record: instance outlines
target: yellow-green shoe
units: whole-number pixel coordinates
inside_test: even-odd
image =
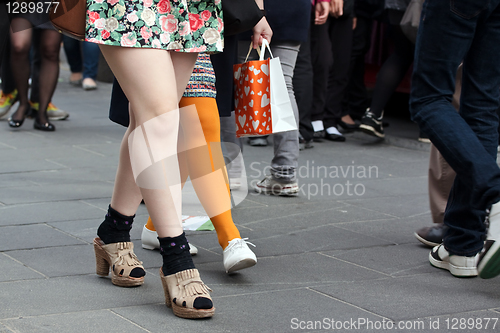
[[[49,103],[49,104],[47,108],[47,115],[49,119],[50,120],[55,121],[68,119],[69,115],[66,111],[62,110],[57,107],[52,103]],[[36,111],[32,113],[34,113],[38,112],[39,108],[39,103],[30,101],[30,105],[33,111]]]
[[[16,103],[18,95],[17,90],[15,90],[9,94],[5,94],[4,91],[0,92],[0,118],[6,116],[9,112],[12,106]]]

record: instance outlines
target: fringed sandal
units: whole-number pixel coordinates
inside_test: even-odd
[[[122,242],[106,244],[99,238],[94,238],[94,248],[96,259],[96,274],[100,276],[108,276],[110,268],[111,266],[111,279],[113,284],[122,287],[131,287],[143,285],[144,281],[145,272],[141,262],[133,252],[133,242]]]
[[[166,276],[165,277],[160,267],[160,276],[162,280],[162,284],[164,289],[165,299],[167,307],[172,307],[174,314],[179,317],[191,319],[212,317],[215,311],[209,292],[213,291],[201,281],[199,273],[197,269],[190,269]]]

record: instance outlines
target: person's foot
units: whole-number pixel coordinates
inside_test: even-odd
[[[16,103],[18,96],[17,90],[14,90],[13,92],[6,94],[2,91],[1,93],[0,91],[0,118],[1,118],[7,115],[14,104]]]
[[[257,193],[270,194],[278,196],[297,196],[299,191],[298,183],[296,181],[294,182],[286,183],[280,182],[269,175],[267,176],[261,181],[256,184],[254,188]]]
[[[313,134],[313,141],[316,142],[322,142],[325,137],[325,131],[323,130],[318,130],[320,131],[315,131]]]
[[[69,117],[69,113],[59,108],[52,103],[49,103],[48,107],[47,108],[47,115],[49,120],[53,121],[64,120],[68,118]],[[39,110],[39,103],[30,101],[31,110],[32,110],[30,117],[35,117]]]
[[[435,247],[443,242],[443,236],[449,228],[442,223],[429,227],[425,227],[418,230],[414,233],[415,237],[421,242],[426,245],[431,247]]]
[[[346,140],[346,138],[339,132],[337,128],[332,126],[326,129],[325,138],[326,139],[330,141],[341,142],[345,142]]]
[[[13,128],[17,128],[21,127],[24,122],[25,118],[26,118],[29,111],[29,103],[28,105],[24,105],[20,103],[17,109],[8,119],[8,125]]]
[[[342,117],[339,122],[339,126],[345,131],[354,131],[359,129],[359,124],[358,124],[352,119],[350,115],[346,115]]]
[[[303,135],[299,135],[299,150],[309,149],[314,147],[313,144],[313,139],[307,140],[306,140],[301,136]]]
[[[472,257],[461,256],[455,255],[450,255],[448,251],[447,251],[442,243],[432,249],[429,255],[429,260],[431,265],[435,267],[447,270],[453,275],[457,277],[474,277],[478,275],[476,267],[479,256],[478,254]]]
[[[248,142],[250,146],[267,146],[268,142],[266,137],[252,137],[250,138],[249,138]]]
[[[488,218],[488,228],[486,240],[483,250],[479,256],[478,268],[479,276],[484,279],[492,278],[500,274],[500,202],[492,205]]]
[[[71,73],[69,80],[70,84],[74,85],[75,86],[80,86],[82,83],[83,76],[81,72],[77,72],[79,73]]]
[[[160,249],[160,245],[157,232],[155,231],[149,230],[145,224],[142,231],[141,238],[142,248],[150,250]],[[197,255],[198,251],[197,247],[190,243],[189,244],[190,249],[189,251],[192,256]]]
[[[360,123],[359,129],[365,133],[379,138],[384,138],[385,136],[383,129],[383,123],[382,121],[383,117],[383,113],[378,119],[368,108],[361,120],[361,125]]]
[[[97,89],[97,85],[95,81],[91,78],[84,78],[82,82],[82,87],[83,89],[88,91],[89,90],[93,90]]]
[[[250,249],[247,244],[249,244],[255,247],[255,245],[251,243],[246,241],[248,238],[240,239],[242,238],[237,238],[230,241],[228,246],[224,249],[223,254],[223,262],[225,270],[229,274],[233,273],[239,270],[254,266],[257,262],[256,256]]]

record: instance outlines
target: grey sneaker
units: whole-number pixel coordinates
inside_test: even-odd
[[[69,116],[69,114],[65,111],[57,107],[51,103],[49,103],[49,105],[47,109],[47,113],[49,120],[55,121],[60,120],[64,120],[68,118]]]
[[[266,176],[262,181],[258,182],[255,186],[255,190],[257,193],[270,194],[280,196],[298,196],[299,188],[297,182],[285,183],[280,182],[275,179],[271,176]]]
[[[50,120],[55,121],[60,120],[64,120],[68,118],[69,114],[65,111],[59,108],[52,103],[49,103],[48,107],[47,108],[47,115],[49,119]],[[37,102],[31,102],[30,100],[31,109],[34,111],[33,114],[37,114],[35,113],[38,112],[39,108],[39,103]]]
[[[248,142],[250,146],[267,146],[268,142],[266,137],[252,137],[250,138],[249,138]]]

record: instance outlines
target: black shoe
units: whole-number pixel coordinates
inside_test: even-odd
[[[385,136],[383,129],[383,125],[382,120],[383,116],[376,118],[374,114],[368,109],[363,117],[362,116],[361,123],[359,129],[365,133],[379,138],[384,138]]]
[[[315,131],[313,134],[313,141],[316,142],[320,142],[324,141],[321,139],[325,138],[325,131],[323,130],[319,131]]]
[[[43,131],[55,131],[55,126],[49,122],[44,123],[40,123],[38,119],[35,119],[34,125],[34,129],[40,130]]]
[[[346,139],[343,135],[333,134],[326,133],[324,138],[330,141],[341,142],[345,142],[346,140]]]
[[[8,117],[8,122],[9,126],[13,128],[17,128],[21,127],[25,119],[25,117],[24,117],[20,120],[15,120],[10,117],[9,119]]]
[[[425,227],[418,230],[414,233],[415,236],[419,241],[428,246],[433,247],[440,245],[443,241],[443,237],[448,229],[448,227],[441,223],[430,227]]]
[[[338,125],[343,129],[346,131],[350,131],[348,132],[354,131],[359,129],[359,124],[355,123],[356,124],[350,124],[346,123],[341,120],[339,120]]]
[[[299,150],[309,149],[314,147],[313,144],[313,139],[307,140],[305,140],[300,134],[299,139]]]

